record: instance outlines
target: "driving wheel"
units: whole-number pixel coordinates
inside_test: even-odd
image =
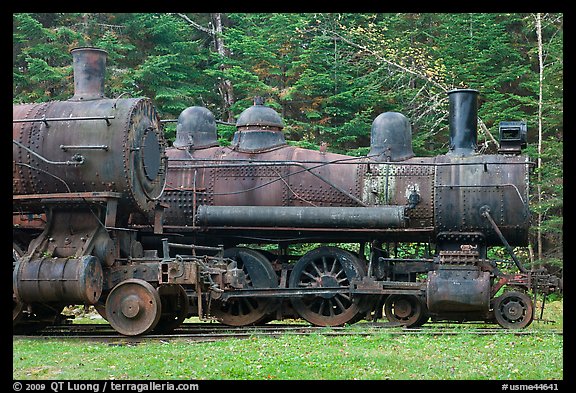
[[[296,263],[290,275],[289,288],[321,288],[346,289],[350,288],[351,282],[354,278],[359,278],[365,275],[365,270],[361,261],[350,252],[331,246],[323,246],[307,253]],[[299,315],[313,325],[322,326],[338,326],[353,321],[362,310],[361,303],[362,298],[358,296],[352,297],[348,292],[334,291],[316,295],[304,295],[291,300],[292,306]]]
[[[217,300],[213,300],[210,308],[210,312],[221,323],[232,326],[241,326],[257,324],[263,322],[270,313],[274,312],[279,305],[279,300],[261,297],[237,297],[224,302]],[[247,248],[239,247],[235,247],[225,250],[224,254],[224,258],[229,258],[235,261],[237,268],[243,270],[246,280],[246,284],[245,289],[266,288],[278,288],[278,278],[268,258],[258,251]]]

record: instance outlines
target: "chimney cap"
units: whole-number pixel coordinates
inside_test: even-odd
[[[107,55],[109,53],[105,50],[100,48],[87,46],[82,46],[84,47],[77,47],[70,50],[70,52],[71,54],[75,52],[76,51],[93,51],[102,52]]]
[[[446,94],[458,93],[459,92],[475,93],[479,93],[479,91],[475,89],[467,88],[455,88],[455,89],[448,91]]]

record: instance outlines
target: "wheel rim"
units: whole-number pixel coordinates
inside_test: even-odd
[[[384,311],[387,319],[391,322],[396,323],[400,323],[408,327],[412,327],[419,326],[426,322],[428,318],[428,314],[422,301],[418,297],[411,295],[391,295],[387,297],[384,306]]]
[[[99,300],[93,305],[95,309],[101,317],[106,321],[108,317],[106,313],[106,299],[107,297],[103,294],[102,294]]]
[[[521,292],[512,291],[505,293],[496,299],[494,306],[494,315],[499,325],[505,328],[512,329],[520,329],[528,326],[533,321],[533,312],[532,301],[526,294]]]
[[[279,305],[279,301],[260,297],[233,298],[226,302],[214,301],[210,308],[210,312],[217,320],[224,324],[232,326],[242,326],[256,324],[265,320],[268,314],[274,312]],[[246,275],[247,289],[262,288],[278,288],[277,276],[268,259],[260,252],[246,248],[238,247],[225,250],[223,257],[233,259],[236,263],[238,269],[242,269]]]
[[[297,262],[292,271],[289,282],[290,288],[307,288],[330,287],[349,288],[351,280],[364,275],[364,269],[360,260],[352,254],[344,250],[334,247],[321,247],[307,253]],[[308,295],[291,299],[292,305],[299,315],[312,324],[320,326],[336,326],[345,324],[353,320],[361,310],[359,306],[361,297],[352,297],[347,293],[332,293],[319,295]]]
[[[106,310],[107,320],[115,330],[122,334],[132,336],[146,333],[150,331],[155,327],[159,320],[161,315],[161,299],[156,289],[146,281],[138,279],[130,279],[122,282],[115,286],[108,296],[106,303]]]
[[[162,307],[161,305],[162,314],[154,330],[163,333],[170,332],[180,325],[186,318],[189,310],[188,303],[188,297],[184,289],[181,285],[171,284],[167,284],[159,286],[158,291],[160,296]]]
[[[24,304],[18,300],[13,290],[13,326],[18,324],[22,320],[24,313]],[[13,242],[13,273],[16,268],[19,258],[23,256],[24,254],[21,248],[17,244]]]

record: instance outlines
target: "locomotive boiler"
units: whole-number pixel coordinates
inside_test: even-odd
[[[292,146],[285,140],[283,119],[260,99],[238,116],[234,137],[228,146],[219,145],[215,116],[204,107],[189,107],[178,116],[174,146],[167,147],[160,118],[149,98],[106,98],[104,92],[106,52],[96,48],[73,49],[74,96],[65,101],[13,105],[13,329],[30,330],[66,320],[61,311],[69,304],[92,305],[120,334],[131,335],[172,331],[191,315],[239,327],[298,317],[318,326],[333,326],[386,317],[389,321],[411,327],[433,320],[496,322],[505,328],[524,328],[534,320],[534,300],[529,296],[558,289],[558,279],[541,271],[527,270],[514,253],[514,247],[528,245],[530,161],[521,151],[526,144],[526,123],[501,122],[499,154],[480,154],[477,150],[477,90],[463,89],[449,91],[449,151],[436,157],[416,157],[413,151],[411,123],[402,113],[386,112],[377,116],[372,125],[369,155],[358,157]],[[510,257],[511,265],[488,258],[488,249],[502,245]],[[423,245],[421,254],[408,256],[395,252],[404,243]]]

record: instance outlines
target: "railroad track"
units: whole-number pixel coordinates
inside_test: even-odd
[[[439,327],[432,324],[418,328],[405,328],[398,324],[386,323],[360,323],[353,326],[339,327],[321,327],[298,324],[272,324],[256,326],[233,327],[214,323],[185,323],[170,333],[156,334],[152,333],[140,336],[126,336],[118,334],[109,324],[74,324],[50,326],[31,334],[14,334],[12,338],[41,339],[66,338],[114,343],[135,343],[159,340],[168,341],[181,339],[191,341],[214,341],[219,340],[258,337],[277,337],[283,335],[308,335],[315,334],[327,336],[369,336],[377,334],[410,335],[487,335],[508,334],[517,336],[528,335],[563,335],[563,331],[557,329],[535,330],[510,330],[497,327],[490,328],[482,327]]]

